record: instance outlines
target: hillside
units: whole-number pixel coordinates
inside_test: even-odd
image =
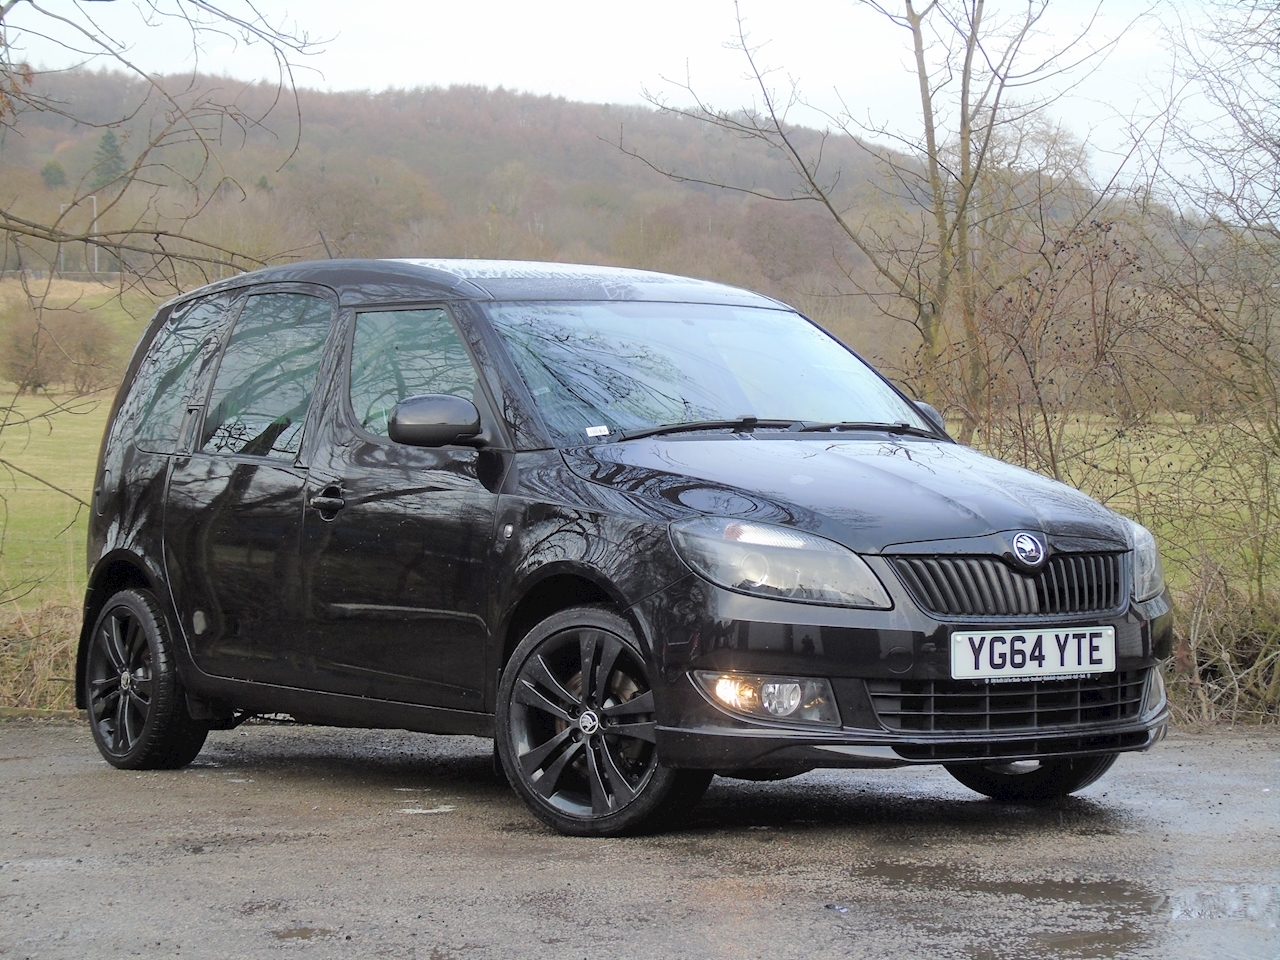
[[[242,127],[221,127],[215,161],[201,172],[199,150],[192,144],[166,147],[150,177],[165,186],[151,200],[160,209],[201,209],[197,232],[264,261],[322,256],[321,232],[335,255],[512,257],[622,264],[678,272],[747,286],[794,303],[858,347],[879,355],[892,341],[854,297],[846,271],[860,271],[860,261],[821,209],[804,202],[776,202],[665,177],[619,149],[619,145],[694,179],[731,182],[782,198],[795,186],[784,158],[707,126],[640,107],[582,103],[472,87],[426,88],[368,93],[299,91],[300,134],[291,102],[273,105],[275,88],[201,76],[179,101],[190,110],[212,99],[236,104]],[[103,129],[73,122],[52,111],[28,115],[0,138],[0,181],[18,208],[37,213],[69,198],[78,182],[90,182]],[[42,95],[71,105],[85,121],[104,124],[135,114],[120,130],[121,158],[129,164],[164,121],[164,110],[138,81],[119,74],[75,71],[41,77]],[[824,168],[845,187],[849,203],[869,202],[872,161],[866,151],[845,138],[823,142],[817,131],[799,130],[796,135],[805,150],[823,150]],[[66,172],[66,185],[49,187],[40,174],[52,160]],[[78,252],[67,250],[66,269],[79,269]],[[169,89],[183,89],[190,82],[166,77]],[[197,182],[199,191],[173,185],[185,178]]]

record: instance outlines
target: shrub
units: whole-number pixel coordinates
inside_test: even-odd
[[[56,160],[50,160],[41,168],[40,175],[46,188],[51,189],[63,186],[68,182],[65,170]]]
[[[37,309],[24,301],[8,308],[0,322],[0,374],[13,383],[18,392],[34,392],[69,388],[80,394],[93,392],[108,384],[116,374],[117,339],[109,325],[98,315],[67,310]]]
[[[80,611],[71,605],[47,602],[25,608],[12,601],[0,606],[0,706],[30,709],[68,710],[74,706],[74,661],[80,623]]]
[[[1207,722],[1225,719],[1236,721],[1274,721],[1280,717],[1280,593],[1270,592],[1254,600],[1220,576],[1204,576],[1181,597],[1180,636],[1172,687],[1175,707],[1184,720]]]

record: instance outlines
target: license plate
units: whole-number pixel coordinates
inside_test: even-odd
[[[954,679],[983,679],[992,680],[1065,677],[1109,673],[1116,668],[1115,631],[1110,625],[1096,627],[1010,632],[954,632],[951,636],[951,674]]]

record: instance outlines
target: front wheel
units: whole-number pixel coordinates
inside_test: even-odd
[[[1030,804],[1050,802],[1073,793],[1093,783],[1109,770],[1118,758],[1116,754],[1058,758],[1035,761],[995,761],[948,764],[944,767],[960,784],[998,801]]]
[[[555,614],[534,628],[517,647],[504,671],[498,697],[496,738],[499,756],[508,780],[535,815],[562,833],[580,836],[610,836],[632,831],[696,802],[712,779],[710,771],[681,771],[662,766],[656,753],[654,699],[645,658],[632,630],[622,618],[601,607],[577,607]]]
[[[199,752],[207,735],[207,727],[191,719],[174,663],[173,644],[157,600],[149,591],[129,588],[110,597],[100,613],[90,634],[84,681],[92,734],[102,755],[111,765],[126,769],[174,769],[187,765]]]

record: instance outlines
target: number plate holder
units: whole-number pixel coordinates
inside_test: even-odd
[[[951,678],[995,681],[1031,679],[1060,679],[1109,673],[1116,669],[1115,630],[1113,626],[1087,626],[1056,629],[957,631],[950,635]]]

